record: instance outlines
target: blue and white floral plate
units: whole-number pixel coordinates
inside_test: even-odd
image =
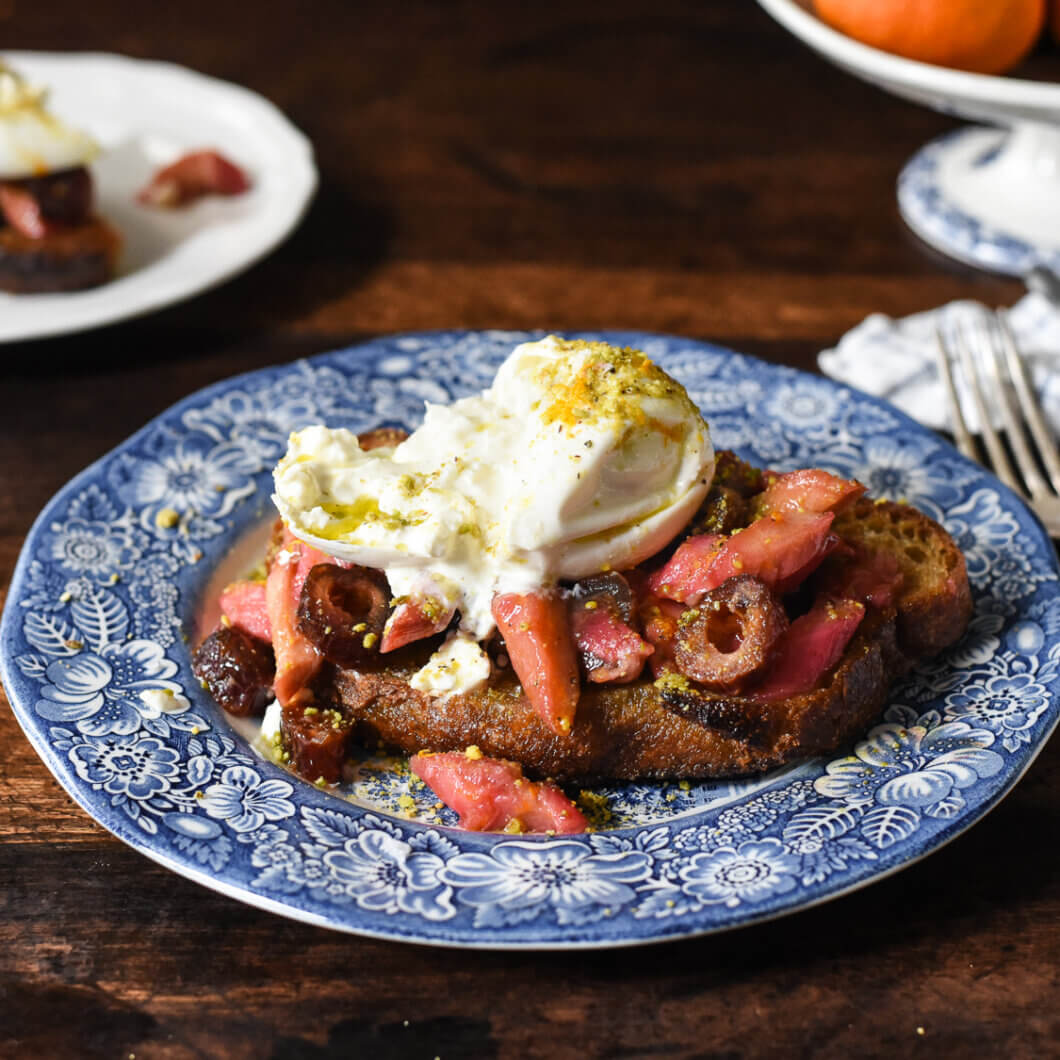
[[[881,878],[939,847],[986,814],[1023,774],[1057,722],[1060,679],[1060,604],[1055,552],[1041,527],[1013,495],[934,436],[882,402],[823,380],[685,339],[627,332],[589,336],[642,348],[685,384],[708,418],[715,443],[773,468],[819,465],[863,480],[877,496],[906,499],[941,520],[965,550],[977,607],[970,631],[960,646],[899,684],[880,723],[842,753],[748,782],[618,785],[589,793],[600,830],[564,839],[464,833],[396,763],[366,759],[341,795],[312,787],[258,756],[199,687],[189,669],[189,653],[213,572],[268,516],[269,474],[291,429],[318,421],[354,428],[420,422],[424,399],[443,402],[487,385],[501,359],[527,334],[446,332],[393,337],[224,382],[190,396],[77,477],[51,501],[32,529],[14,575],[0,633],[4,683],[22,727],[56,778],[93,817],[125,842],[189,878],[250,903],[316,924],[367,935],[456,946],[554,948],[630,945],[715,931],[798,910]]]

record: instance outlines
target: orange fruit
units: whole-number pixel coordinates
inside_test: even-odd
[[[815,0],[816,12],[823,21],[843,33],[868,45],[912,59],[934,64],[987,74],[1001,73],[1015,66],[1034,45],[1045,23],[1047,0]],[[1060,12],[1060,0],[1049,0],[1052,6]]]

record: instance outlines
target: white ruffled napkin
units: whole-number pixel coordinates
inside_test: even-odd
[[[950,429],[948,405],[935,360],[936,328],[941,327],[945,333],[959,326],[972,326],[984,317],[985,307],[973,301],[960,301],[898,320],[874,313],[841,338],[837,346],[818,355],[822,372],[840,381],[886,399],[923,424],[936,429]],[[1060,435],[1060,309],[1038,293],[1029,293],[1009,311],[1008,318],[1019,348],[1030,367],[1045,414]],[[975,418],[967,412],[971,402],[964,402],[965,418],[973,430]],[[963,387],[958,373],[957,388]]]

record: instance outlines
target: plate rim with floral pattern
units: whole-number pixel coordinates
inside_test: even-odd
[[[875,496],[902,496],[943,521],[965,551],[977,609],[962,644],[894,686],[885,715],[852,748],[742,786],[671,785],[662,804],[658,785],[620,785],[610,795],[632,813],[629,825],[569,838],[472,834],[342,799],[299,780],[251,751],[191,676],[189,646],[208,575],[237,541],[267,517],[269,472],[292,428],[317,420],[356,428],[418,422],[424,400],[444,401],[487,385],[501,359],[516,343],[545,333],[460,330],[401,334],[223,380],[182,400],[62,487],[34,522],[16,566],[0,628],[0,674],[19,722],[43,761],[77,803],[120,840],[186,877],[250,904],[306,922],[368,936],[456,947],[549,949],[627,946],[710,933],[787,914],[859,888],[920,859],[975,823],[1011,789],[1043,746],[1060,713],[1060,584],[1053,545],[1027,507],[992,476],[887,403],[832,381],[691,339],[633,331],[569,333],[643,349],[684,383],[710,423],[714,442],[774,468],[811,463],[864,479]]]

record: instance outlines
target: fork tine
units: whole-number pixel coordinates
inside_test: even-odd
[[[1024,416],[1027,422],[1054,488],[1060,493],[1060,457],[1055,439],[1046,423],[1028,373],[1026,363],[1019,353],[1006,313],[1000,309],[996,315],[1009,372]]]
[[[979,462],[979,456],[974,440],[967,427],[956,391],[951,364],[951,352],[941,327],[937,327],[935,352],[941,378],[945,389],[952,421],[953,431],[958,449],[966,456],[974,461]]]
[[[1006,341],[1003,324],[998,314],[991,314],[986,323],[987,337],[987,365],[998,396],[998,405],[1009,441],[1027,491],[1036,500],[1051,495],[1048,486],[1041,474],[1030,448],[1024,417],[1013,398],[1012,388],[1008,382],[1006,367],[1010,352],[1014,344]]]
[[[979,419],[980,433],[989,455],[993,471],[999,479],[1018,493],[1025,495],[1024,488],[1018,479],[993,423],[987,408],[975,354],[961,326],[956,331],[957,348],[963,372],[970,389]]]

